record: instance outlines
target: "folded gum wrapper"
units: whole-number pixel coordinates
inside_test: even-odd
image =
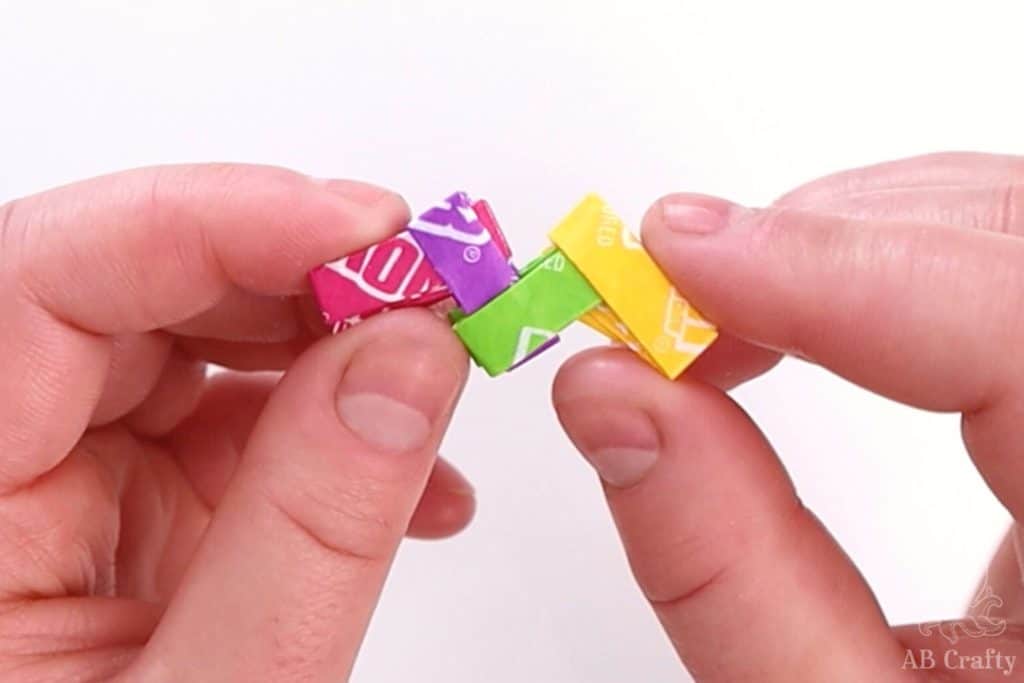
[[[516,278],[516,272],[490,232],[480,219],[467,194],[457,191],[410,222],[408,229],[435,270],[440,276],[460,308],[468,313],[472,313],[509,287]]]
[[[520,279],[475,313],[466,316],[461,310],[453,314],[453,329],[467,347],[476,362],[494,377],[520,364],[554,339],[558,333],[601,302],[599,296],[565,256],[555,249],[538,258],[524,269]]]
[[[645,358],[669,377],[675,378],[701,354],[717,337],[717,330],[677,292],[640,243],[628,230],[620,219],[598,195],[588,195],[549,235],[550,239],[574,264],[602,298],[607,307],[583,322],[630,347],[641,349]]]
[[[315,296],[326,322],[335,333],[377,313],[406,306],[432,306],[452,296],[458,305],[449,315],[454,329],[478,365],[494,377],[522,364],[558,342],[558,333],[577,320],[635,352],[668,377],[675,378],[717,338],[717,330],[678,293],[625,225],[598,195],[588,195],[549,233],[552,244],[518,274],[511,262],[511,251],[489,204],[482,200],[474,202],[464,193],[458,191],[414,219],[403,233],[356,253],[312,270],[310,276]]]

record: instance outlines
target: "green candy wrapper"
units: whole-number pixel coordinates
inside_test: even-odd
[[[504,372],[524,359],[601,301],[599,296],[561,251],[552,248],[524,267],[519,280],[470,316],[457,309],[450,314],[453,328],[477,363],[492,377]]]

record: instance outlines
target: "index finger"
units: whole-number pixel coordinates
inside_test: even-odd
[[[114,334],[146,331],[177,323],[203,312],[233,288],[265,295],[284,295],[301,291],[307,270],[320,263],[364,247],[398,231],[408,218],[408,208],[399,196],[376,186],[351,181],[318,180],[277,167],[235,164],[208,164],[158,167],[123,172],[78,183],[12,202],[1,209],[5,267],[15,271],[25,293],[60,319],[97,334]]]
[[[239,289],[265,295],[285,295],[301,289],[306,272],[315,265],[361,248],[399,230],[408,218],[407,207],[397,195],[369,185],[345,181],[317,181],[291,171],[272,167],[218,164],[141,169],[90,180],[9,203],[0,210],[0,394],[17,399],[0,401],[0,491],[15,488],[49,470],[64,457],[86,428],[107,376],[111,353],[110,335],[144,332],[186,320],[214,306],[230,292]]]
[[[964,412],[964,434],[970,451],[992,488],[1016,516],[1024,512],[1024,494],[1012,483],[1024,480],[1024,463],[1006,455],[1014,452],[1024,404],[1019,389],[1024,363],[1017,351],[1024,324],[1024,240],[1001,234],[914,223],[880,223],[785,209],[749,210],[712,197],[679,195],[663,199],[645,218],[644,240],[651,253],[683,293],[716,324],[749,341],[808,358],[865,387],[905,403],[933,410]]]

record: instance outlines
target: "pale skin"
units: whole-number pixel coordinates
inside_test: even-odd
[[[0,397],[0,495],[0,681],[335,681],[347,679],[396,549],[404,536],[440,538],[464,528],[475,509],[471,486],[437,452],[468,371],[466,353],[442,321],[415,309],[376,317],[338,336],[323,338],[304,284],[310,267],[385,238],[408,221],[408,208],[398,195],[363,183],[314,180],[283,169],[233,164],[130,170],[0,205]],[[1015,518],[1024,513],[1024,471],[1015,434],[1024,414],[1024,364],[1018,353],[1024,297],[1024,158],[946,153],[846,172],[802,186],[767,209],[748,209],[699,194],[660,199],[644,219],[643,241],[672,281],[726,333],[681,379],[671,383],[623,349],[591,350],[567,362],[554,381],[553,400],[562,424],[598,473],[636,576],[687,669],[701,682],[1007,680],[1001,671],[907,670],[905,650],[930,644],[915,628],[887,625],[869,588],[832,538],[801,503],[768,441],[725,391],[770,369],[785,352],[816,362],[877,393],[923,408],[964,413],[964,442],[987,483]],[[1007,621],[1019,622],[1024,599],[1013,529],[989,572]],[[995,647],[1024,665],[1024,633],[1012,624],[1004,635],[963,643],[960,651]],[[207,361],[232,369],[212,379],[203,375]],[[873,335],[861,334],[861,321],[871,319]]]

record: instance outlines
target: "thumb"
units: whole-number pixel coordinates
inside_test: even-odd
[[[553,388],[554,403],[564,428],[603,480],[607,500],[638,583],[657,614],[676,649],[696,682],[753,681],[760,683],[920,681],[900,669],[903,651],[891,634],[866,584],[829,534],[802,505],[780,461],[753,421],[723,393],[687,376],[672,383],[624,350],[601,349],[583,353],[562,366]]]
[[[347,681],[347,677],[395,553],[428,478],[441,439],[466,376],[466,354],[445,325],[424,311],[403,311],[373,319],[342,336],[322,340],[299,359],[276,388],[250,438],[241,463],[178,590],[130,678],[151,681]]]

